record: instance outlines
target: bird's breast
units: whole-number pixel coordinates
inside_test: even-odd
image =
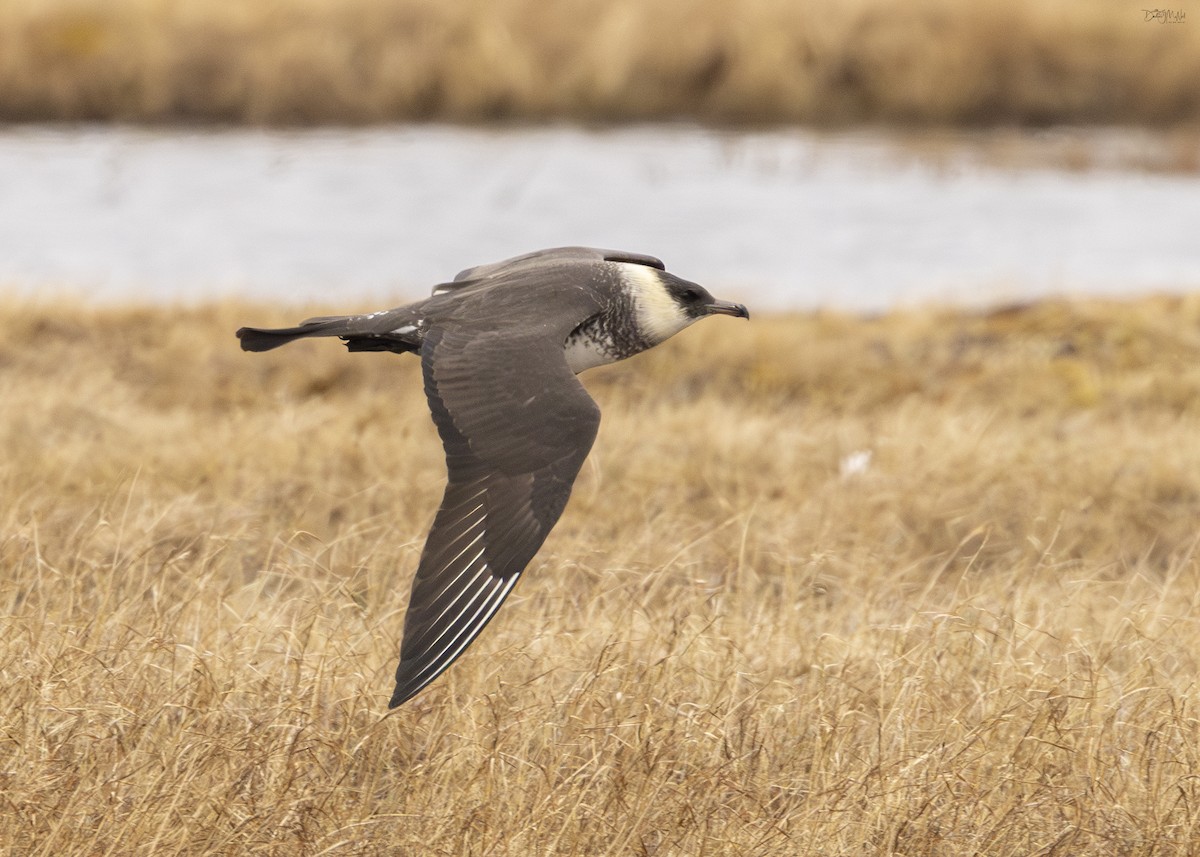
[[[614,362],[625,356],[619,352],[613,341],[594,328],[590,329],[581,327],[572,333],[564,343],[564,350],[567,362],[572,371],[577,374],[588,369]]]
[[[564,349],[569,367],[577,374],[587,369],[625,359],[648,348],[651,344],[642,337],[627,306],[620,304],[608,311],[599,313],[589,318],[575,328],[565,340]]]

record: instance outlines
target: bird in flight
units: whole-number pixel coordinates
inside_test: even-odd
[[[577,474],[594,441],[600,421],[600,410],[575,376],[586,369],[620,360],[659,344],[701,318],[716,314],[750,318],[744,305],[716,299],[705,288],[668,273],[660,259],[636,253],[569,247],[544,250],[462,271],[452,282],[436,285],[430,297],[406,306],[368,314],[314,318],[283,330],[243,327],[236,332],[243,350],[259,352],[312,336],[339,336],[350,351],[412,352],[420,356],[426,397],[445,450],[449,482],[420,557],[405,618],[395,690],[388,708],[402,704],[440,675],[462,653],[494,615],[563,512]]]

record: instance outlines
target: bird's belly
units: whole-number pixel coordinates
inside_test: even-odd
[[[564,350],[567,362],[572,371],[577,374],[585,370],[617,361],[620,357],[611,343],[592,336],[587,332],[577,332],[564,342]]]

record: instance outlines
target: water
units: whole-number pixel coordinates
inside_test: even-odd
[[[427,127],[301,132],[144,130],[125,128],[30,129],[0,131],[0,293],[66,290],[95,300],[188,301],[230,296],[372,308],[422,294],[464,267],[547,246],[581,243],[660,255],[675,272],[762,309],[830,307],[871,310],[934,300],[978,304],[1064,293],[1125,294],[1200,287],[1200,178],[1193,174],[1155,174],[1119,166],[1085,171],[991,164],[974,156],[969,144],[948,158],[928,159],[879,134],[823,136],[799,131],[727,134],[682,127],[650,127],[598,132],[561,128],[498,131]]]

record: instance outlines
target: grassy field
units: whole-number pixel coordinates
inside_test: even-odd
[[[441,489],[442,461],[412,358],[346,354],[333,342],[306,342],[266,356],[240,353],[232,331],[242,323],[291,323],[307,309],[221,305],[177,310],[10,304],[0,308],[0,804],[0,852],[29,855],[787,855],[1156,855],[1193,853],[1200,838],[1200,560],[1200,295],[1129,302],[1056,302],[977,313],[925,310],[868,319],[827,314],[702,323],[656,351],[585,377],[605,413],[599,439],[563,519],[498,617],[449,673],[406,706],[386,714],[410,574]]]
[[[712,123],[820,123],[895,122],[924,124],[1171,123],[1200,121],[1200,11],[1188,0],[1171,7],[1184,18],[1148,20],[1142,7],[1122,0],[850,0],[671,0],[649,4],[637,0],[462,0],[0,0],[0,121],[95,120],[301,124],[431,120],[469,121],[562,119],[600,121],[684,118]]]

